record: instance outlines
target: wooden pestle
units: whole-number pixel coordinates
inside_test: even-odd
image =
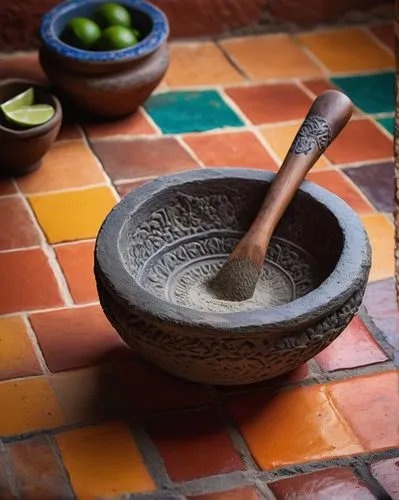
[[[353,107],[349,98],[341,92],[333,90],[328,90],[319,95],[313,103],[292,144],[290,149],[272,183],[255,219],[247,232],[234,249],[221,269],[208,285],[217,297],[222,300],[237,301],[249,300],[253,295],[264,261],[270,240],[277,225],[294,196],[299,186],[309,171],[332,141],[337,137],[349,120],[352,114]]]

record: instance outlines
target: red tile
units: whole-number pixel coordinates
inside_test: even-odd
[[[312,172],[308,174],[307,179],[334,193],[347,203],[359,214],[368,214],[374,212],[373,206],[366,201],[364,199],[355,186],[343,173],[332,170],[326,170],[328,171]]]
[[[58,141],[69,140],[75,140],[82,139],[83,135],[81,128],[78,124],[71,121],[67,121],[63,119],[62,125],[56,140]]]
[[[30,250],[24,250],[12,251],[0,254],[0,283],[8,285],[6,286],[0,286],[0,313],[7,313],[59,306],[63,304],[59,289],[52,270],[49,264],[47,257],[41,249],[32,249]]]
[[[257,490],[253,487],[249,486],[230,490],[223,491],[221,492],[204,494],[196,496],[189,496],[188,499],[191,500],[260,500],[261,498],[258,494]]]
[[[277,84],[275,85],[265,85],[227,89],[226,92],[235,102],[246,116],[255,124],[269,123],[303,119],[308,111],[312,101],[299,87],[294,84]]]
[[[23,55],[17,56],[13,55],[9,57],[0,58],[0,79],[19,78],[38,81],[42,83],[49,83],[40,65],[37,52],[33,52],[28,55]]]
[[[333,164],[341,164],[390,158],[393,154],[393,150],[392,141],[383,133],[382,133],[372,121],[368,119],[351,120],[342,132],[332,144],[327,149],[325,155]]]
[[[211,401],[210,395],[203,386],[189,382],[169,374],[141,358],[136,357],[127,363],[119,364],[115,367],[119,383],[123,390],[127,404],[136,411],[149,411],[197,406]]]
[[[315,357],[316,361],[324,371],[331,371],[358,367],[385,361],[388,359],[382,350],[375,341],[360,318],[355,317],[350,324],[338,338],[324,350]]]
[[[344,468],[335,468],[301,475],[267,484],[278,500],[291,500],[295,499],[318,500],[331,500],[341,498],[351,500],[377,500],[364,482],[353,473],[350,469]]]
[[[56,372],[95,364],[112,359],[114,355],[122,355],[127,348],[108,322],[99,305],[60,310],[46,313],[38,313],[30,316],[31,323],[39,342],[48,366],[52,372]]]
[[[276,164],[264,147],[253,133],[249,132],[236,132],[238,133],[202,134],[185,136],[184,140],[193,151],[197,157],[205,166],[212,167],[246,167],[258,169],[277,170]]]
[[[148,421],[147,429],[151,437],[161,454],[167,471],[173,481],[181,482],[219,474],[224,474],[240,470],[244,470],[244,466],[237,452],[234,448],[229,436],[220,419],[216,413],[210,409],[199,410],[167,415],[156,417]]]
[[[15,185],[13,183],[11,179],[3,178],[4,179],[0,179],[0,196],[13,194],[16,193]]]
[[[373,475],[383,487],[393,500],[399,499],[399,457],[390,459],[384,460],[372,464],[371,469]]]
[[[327,386],[337,408],[347,421],[363,446],[369,451],[395,447],[399,447],[399,381],[397,372],[391,372],[375,374],[364,377],[355,378],[333,383]]]
[[[315,80],[311,80],[302,82],[304,86],[308,89],[313,93],[315,97],[319,95],[323,92],[327,90],[333,90],[337,88],[330,82],[326,80],[322,79],[317,79]]]
[[[198,165],[178,142],[174,137],[163,137],[155,139],[113,140],[105,140],[94,142],[92,146],[95,153],[98,156],[104,167],[113,180],[131,179],[159,175],[165,175],[174,172],[196,168]]]
[[[395,48],[395,37],[393,24],[389,23],[384,25],[376,26],[370,28],[372,32],[376,35],[378,39],[393,51]]]
[[[90,140],[109,137],[120,136],[155,135],[156,131],[147,118],[142,110],[140,110],[135,113],[125,118],[119,120],[105,121],[97,121],[96,123],[86,124],[85,127],[86,132]]]
[[[0,198],[1,227],[0,236],[0,250],[29,247],[41,244],[39,234],[33,223],[28,211],[20,198],[16,197],[12,197]]]
[[[75,303],[84,303],[97,301],[98,297],[94,275],[94,241],[59,245],[55,249],[57,257],[67,281],[68,286]]]
[[[9,475],[8,468],[6,464],[6,460],[3,452],[0,448],[0,498],[3,500],[15,500],[18,498],[15,491],[14,485],[11,480]]]
[[[149,181],[145,180],[141,180],[143,181],[134,181],[116,185],[116,188],[118,192],[122,198],[124,197],[133,190]]]
[[[53,499],[57,498],[62,499],[72,498],[72,492],[68,483],[65,475],[61,468],[57,457],[48,437],[44,436],[40,436],[27,440],[8,444],[6,447],[20,496],[23,500]]]

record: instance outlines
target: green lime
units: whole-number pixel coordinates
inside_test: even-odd
[[[54,108],[50,105],[44,104],[39,104],[35,105],[23,107],[16,110],[10,111],[6,111],[3,109],[4,114],[9,121],[15,124],[25,127],[31,127],[40,125],[48,121],[54,116],[55,112]]]
[[[88,50],[92,48],[101,36],[101,31],[98,25],[93,21],[89,19],[81,17],[77,17],[70,20],[66,26],[61,36],[61,39],[68,44],[78,48]]]
[[[103,51],[108,51],[119,50],[131,47],[137,44],[137,37],[130,29],[120,26],[111,26],[103,31],[102,35],[98,42],[96,46],[97,49]]]
[[[33,104],[34,100],[34,88],[30,88],[25,91],[10,99],[3,103],[0,107],[4,113],[17,110],[24,106],[29,106]]]
[[[103,28],[106,28],[112,26],[122,26],[127,28],[131,28],[131,17],[129,11],[124,7],[116,3],[110,3],[103,3],[94,13],[94,18],[99,25]]]

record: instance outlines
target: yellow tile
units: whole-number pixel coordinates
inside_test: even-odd
[[[140,454],[127,426],[121,422],[111,422],[104,424],[70,431],[59,434],[56,438],[66,468],[70,477],[73,488],[79,500],[89,500],[126,493],[133,493],[153,491],[156,487],[143,463]]]
[[[325,385],[324,386],[302,387],[274,394],[248,394],[237,398],[233,400],[230,407],[242,433],[258,464],[265,470],[281,467],[286,465],[349,455],[362,452],[363,448],[349,427],[337,412],[327,394]]]
[[[261,129],[262,134],[275,152],[282,162],[290,148],[293,140],[300,126],[300,123],[294,124],[269,127]],[[329,164],[323,155],[316,163],[313,168],[321,168],[329,165]]]
[[[372,266],[369,279],[371,281],[375,281],[387,278],[394,275],[394,228],[391,222],[382,214],[377,214],[373,215],[361,217],[369,236],[372,249]]]
[[[57,427],[65,424],[64,419],[59,406],[56,400],[50,384],[46,378],[42,377],[36,377],[36,378],[22,379],[15,381],[9,381],[0,383],[0,436],[12,436],[43,429]]]
[[[220,43],[226,51],[251,79],[256,81],[274,78],[313,77],[320,77],[322,73],[318,66],[305,54],[298,42],[288,35],[282,35],[269,35],[227,40]]]
[[[18,184],[22,191],[26,193],[43,192],[54,190],[85,186],[91,184],[100,184],[105,182],[105,178],[94,155],[82,140],[75,140],[67,142],[55,143],[48,153],[44,156],[40,169],[17,180]]]
[[[171,63],[165,79],[167,85],[171,87],[220,84],[233,84],[242,82],[244,79],[230,63],[216,45],[210,42],[196,44],[177,44],[171,46]]]
[[[68,191],[60,193],[43,195],[33,195],[28,198],[30,202],[38,220],[45,233],[50,243],[92,238],[96,237],[99,229],[106,216],[116,203],[115,197],[108,187],[97,187],[84,190]]]
[[[369,71],[393,68],[395,63],[393,55],[389,53],[377,44],[371,36],[360,28],[349,28],[344,29],[306,34],[299,36],[300,39],[317,57],[330,71],[337,73],[353,73],[359,71]]]

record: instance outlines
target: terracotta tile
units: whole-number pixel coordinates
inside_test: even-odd
[[[57,258],[65,276],[71,294],[75,303],[95,302],[98,298],[94,274],[94,241],[76,243],[65,244],[55,247],[55,251]]]
[[[31,342],[28,335],[25,323],[21,317],[16,316],[0,318],[0,380],[5,380],[18,377],[22,377],[30,375],[41,374],[42,372],[40,365],[37,359]]]
[[[261,128],[261,132],[271,147],[280,159],[281,164],[282,163],[290,148],[297,132],[299,131],[300,123],[296,124],[284,125],[274,125],[270,127]],[[329,164],[323,156],[316,162],[314,168],[321,168]]]
[[[316,80],[311,80],[302,82],[303,85],[314,94],[315,97],[319,95],[323,92],[327,90],[335,90],[336,88],[337,87],[327,80],[321,79],[314,79]]]
[[[292,37],[286,34],[251,36],[238,39],[232,39],[221,42],[221,45],[232,58],[244,71],[252,80],[257,81],[272,79],[314,77],[321,76],[321,71],[317,65],[308,57],[302,49],[300,44]],[[265,62],[265,54],[267,58]]]
[[[113,180],[131,179],[138,177],[146,177],[156,175],[164,175],[175,172],[197,168],[197,164],[178,142],[175,138],[172,137],[168,138],[146,139],[137,139],[129,141],[106,140],[93,143],[93,148],[104,166],[106,170]]]
[[[122,404],[120,398],[119,387],[110,367],[102,365],[99,366],[59,373],[51,378],[51,382],[68,424],[75,424],[85,422],[94,422],[100,420],[120,417],[122,413]]]
[[[380,347],[376,343],[359,317],[355,317],[350,324],[338,338],[324,350],[315,357],[316,361],[324,371],[331,371],[343,369],[359,367],[385,361],[388,359]]]
[[[56,372],[95,364],[108,360],[115,351],[128,349],[113,329],[99,306],[88,306],[78,308],[64,309],[51,312],[37,313],[30,316],[30,320],[47,363],[52,372]]]
[[[394,64],[394,57],[378,45],[370,35],[364,30],[360,28],[345,28],[343,29],[316,32],[299,36],[299,38],[331,72],[336,73],[354,72],[379,70],[393,68]]]
[[[139,187],[147,182],[150,182],[150,180],[143,180],[139,181],[136,181],[124,183],[116,185],[116,188],[120,196],[123,198],[133,190]]]
[[[123,390],[125,402],[135,411],[145,412],[196,406],[210,402],[211,398],[207,390],[201,385],[192,383],[172,375],[139,357],[135,357],[126,363],[118,363],[115,367],[120,386]]]
[[[351,427],[361,443],[367,451],[397,447],[399,446],[399,381],[397,372],[393,371],[385,373],[375,374],[333,383],[328,386],[329,393],[332,397],[337,408]]]
[[[36,52],[32,53],[28,55],[19,55],[17,56],[13,55],[9,57],[0,58],[0,79],[19,78],[38,81],[42,83],[49,83],[42,70],[38,59],[38,55]]]
[[[393,224],[382,215],[377,214],[362,217],[362,221],[369,236],[372,249],[372,266],[369,277],[369,281],[375,281],[387,278],[394,275],[394,229]]]
[[[104,219],[116,203],[115,197],[109,187],[100,187],[90,188],[83,190],[70,191],[54,194],[35,195],[29,196],[29,201],[41,226],[46,234],[47,238],[50,243],[59,243],[65,241],[95,238]]]
[[[374,476],[383,487],[385,490],[391,497],[393,499],[399,498],[399,460],[397,457],[391,459],[383,460],[375,463],[371,465],[371,470]]]
[[[147,118],[142,110],[138,110],[137,112],[128,116],[128,117],[117,120],[107,121],[97,121],[94,123],[86,123],[85,128],[86,132],[90,140],[116,136],[126,136],[149,135],[156,134],[156,130]]]
[[[356,162],[367,161],[390,158],[393,154],[393,150],[392,141],[382,132],[378,128],[371,120],[363,119],[350,121],[343,131],[331,145],[327,149],[325,155],[333,164],[342,164]]]
[[[245,131],[246,132],[227,133],[200,135],[202,134],[185,136],[184,140],[203,164],[209,167],[221,166],[230,167],[246,167],[258,169],[276,170],[276,165],[274,161],[261,143],[253,133]]]
[[[364,298],[364,304],[368,313],[376,326],[382,333],[385,339],[394,347],[399,351],[399,309],[397,305],[395,283],[393,278],[368,284]]]
[[[331,469],[319,471],[308,474],[304,474],[270,483],[268,486],[279,500],[299,499],[314,500],[346,498],[352,500],[377,500],[363,481],[355,475],[351,469],[347,468],[335,468]]]
[[[0,196],[13,194],[16,193],[16,189],[11,179],[4,178],[0,178]]]
[[[161,454],[167,471],[173,482],[181,482],[219,474],[224,474],[244,469],[244,465],[235,449],[225,428],[217,414],[212,409],[204,409],[194,411],[160,416],[152,418],[147,424],[147,429],[151,437]]]
[[[255,124],[270,123],[294,120],[302,120],[306,116],[312,101],[300,88],[293,84],[277,84],[275,85],[264,85],[231,89],[227,89],[226,92],[235,102],[246,116]]]
[[[58,135],[56,141],[77,140],[83,139],[83,132],[80,126],[76,123],[63,118],[63,121]]]
[[[91,499],[116,495],[128,492],[134,493],[151,491],[155,490],[155,485],[143,463],[141,456],[127,426],[121,422],[113,422],[69,431],[56,435],[56,441],[60,449],[63,461],[70,477],[71,483],[78,498]]]
[[[239,83],[245,80],[243,76],[234,68],[216,45],[211,42],[204,42],[200,43],[179,43],[171,46],[171,63],[165,78],[166,84],[170,87],[182,87],[206,85],[222,85]],[[195,66],[191,63],[195,60]]]
[[[58,459],[50,442],[50,438],[46,436],[39,436],[25,441],[10,443],[6,447],[10,462],[13,471],[20,497],[26,500],[51,499],[51,498],[72,499],[72,492],[63,471],[60,466]]]
[[[63,304],[59,289],[52,270],[48,262],[47,257],[41,249],[25,250],[13,251],[0,254],[0,283],[7,283],[7,286],[0,286],[0,314],[50,307],[59,306]]]
[[[7,463],[6,465],[6,458],[4,453],[0,447],[0,498],[3,500],[17,500],[17,493],[15,490],[15,485],[13,479],[10,478],[9,473],[9,468]]]
[[[12,197],[0,198],[1,227],[0,238],[0,250],[28,247],[41,244],[39,234],[33,223],[28,211],[20,198],[16,197]]]
[[[10,381],[0,383],[0,407],[13,409],[10,411],[2,411],[0,414],[0,436],[8,436],[17,435],[64,425],[64,418],[55,397],[48,380],[44,377],[33,378]]]
[[[34,193],[85,186],[92,184],[98,184],[105,183],[105,178],[96,158],[87,146],[81,139],[77,141],[68,141],[54,144],[48,153],[43,158],[41,168],[34,172],[18,179],[17,182],[21,190],[26,193]]]
[[[376,35],[379,40],[385,45],[393,51],[394,51],[395,47],[395,38],[393,25],[391,23],[387,24],[384,24],[376,26],[372,26],[369,28],[374,35]]]
[[[335,194],[345,201],[349,205],[359,214],[369,214],[374,212],[373,207],[366,201],[365,201],[352,182],[341,173],[333,170],[327,170],[329,171],[312,172],[308,174],[307,179],[317,184]]]
[[[232,413],[254,457],[261,468],[267,470],[281,467],[286,465],[360,453],[363,449],[348,426],[342,420],[327,395],[325,386],[314,386],[310,387],[300,387],[274,394],[270,392],[246,394],[238,397],[232,398],[229,405]]]
[[[258,494],[256,488],[250,486],[214,493],[204,494],[196,496],[189,496],[188,499],[191,500],[260,500],[261,498]]]
[[[380,163],[365,165],[360,167],[348,168],[344,169],[345,174],[356,184],[374,206],[379,211],[392,213],[393,209],[394,187],[394,169],[393,162]]]

